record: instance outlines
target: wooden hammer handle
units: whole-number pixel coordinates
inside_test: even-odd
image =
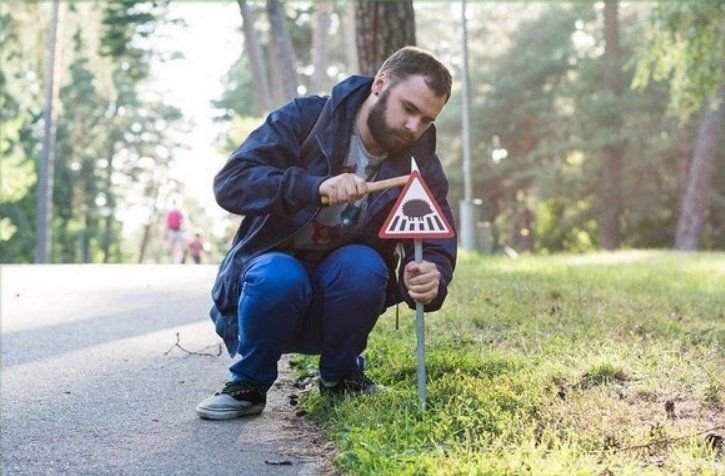
[[[387,179],[374,182],[367,182],[367,193],[371,193],[377,191],[384,190],[398,186],[404,186],[408,180],[409,175],[401,176]],[[321,198],[321,203],[325,205],[329,204],[329,197],[324,194]]]

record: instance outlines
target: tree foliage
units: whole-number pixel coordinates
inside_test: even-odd
[[[691,123],[681,123],[666,114],[670,91],[682,91],[672,97],[689,97],[693,105],[720,80],[714,69],[718,58],[722,58],[722,2],[707,1],[698,6],[694,2],[649,4],[620,2],[616,27],[619,58],[613,63],[603,56],[606,49],[605,10],[601,3],[588,4],[557,2],[546,4],[474,3],[469,4],[469,40],[474,198],[479,202],[478,229],[493,231],[497,246],[544,252],[591,250],[601,247],[671,247],[674,241],[680,205],[698,129]],[[459,74],[459,4],[415,2],[415,30],[420,44],[449,62]],[[453,97],[437,122],[438,147],[451,183],[451,202],[462,197],[460,121],[460,95],[456,87]],[[718,215],[723,215],[722,178],[715,175],[710,195],[713,209],[707,218],[702,244],[707,247],[725,247]],[[371,38],[375,10],[401,7],[400,2],[356,2],[358,38],[364,48],[372,52],[380,42]],[[658,64],[658,80],[645,89],[626,86],[640,84],[654,61],[635,63],[644,50],[650,60],[656,51],[668,53],[671,47],[693,55],[683,69],[668,57],[663,64],[672,66],[669,70]],[[621,156],[616,190],[609,186],[602,188],[603,152],[614,147]],[[696,43],[685,44],[667,30],[674,23]],[[613,210],[608,224],[620,228],[616,234],[603,234],[603,217]],[[310,52],[309,36],[299,37],[303,29],[296,29],[295,44]],[[309,57],[298,54],[298,72],[309,67]],[[605,77],[617,76],[615,86],[605,86]],[[390,12],[379,25],[387,25],[396,15]],[[689,76],[686,72],[697,66],[699,71]],[[601,241],[606,236],[616,237],[608,243]],[[364,6],[371,11],[361,19]],[[708,88],[693,87],[696,81]],[[303,12],[303,6],[288,10]],[[350,66],[346,73],[358,72]]]
[[[61,71],[57,127],[52,256],[55,262],[123,261],[127,259],[121,243],[121,223],[116,215],[119,206],[127,208],[142,200],[144,208],[154,206],[145,196],[167,178],[157,171],[168,168],[170,157],[168,149],[173,146],[169,126],[180,120],[180,111],[140,91],[150,72],[150,61],[158,54],[149,40],[160,22],[165,22],[166,2],[118,0],[102,4],[102,8],[86,3],[69,4],[62,18],[65,35],[61,38],[65,69]],[[2,15],[2,62],[0,66],[0,112],[3,124],[2,145],[3,196],[0,200],[3,262],[28,262],[32,260],[35,232],[33,228],[36,172],[35,160],[39,153],[41,116],[43,101],[40,95],[43,62],[29,46],[42,42],[43,31],[33,41],[35,27],[46,12],[46,4],[13,5],[12,11]]]
[[[0,257],[3,262],[14,261],[16,256],[19,262],[32,262],[35,237],[35,188],[37,177],[34,158],[40,151],[39,124],[42,112],[42,57],[38,52],[43,52],[42,40],[30,34],[23,26],[28,22],[41,21],[37,6],[19,6],[13,13],[3,12],[0,16],[0,119],[2,126],[0,137],[0,175],[2,186],[0,198]]]
[[[600,152],[606,144],[621,143],[623,148],[621,195],[622,203],[621,225],[623,247],[671,247],[674,241],[681,181],[678,176],[683,148],[694,139],[694,127],[682,126],[665,115],[668,99],[668,85],[662,81],[643,91],[624,88],[618,96],[607,92],[601,84],[601,56],[604,50],[603,11],[597,6],[557,4],[545,5],[473,5],[469,30],[472,95],[471,109],[475,198],[480,199],[479,226],[482,230],[490,223],[499,246],[546,251],[582,251],[599,247],[599,209],[608,205],[597,197],[600,181]],[[460,98],[456,92],[438,122],[439,146],[452,182],[452,201],[462,196],[460,169]],[[620,12],[620,45],[625,66],[647,39],[640,27],[650,14],[651,5],[627,5]],[[421,34],[422,46],[431,48],[443,57],[455,56],[456,46],[448,42],[426,41],[427,35]],[[440,9],[429,9],[423,8],[418,13],[419,31],[439,24]],[[723,238],[712,212],[704,241],[709,247]],[[634,69],[624,66],[622,72],[625,86],[632,81]],[[723,190],[717,183],[713,191],[713,207]],[[506,158],[493,158],[495,150],[508,152]],[[436,35],[451,39],[456,30]]]
[[[670,111],[679,117],[681,122],[688,120],[696,110],[701,110],[697,137],[691,160],[683,169],[680,191],[680,204],[674,247],[684,250],[694,250],[698,248],[704,230],[708,228],[708,217],[713,202],[715,214],[719,211],[723,193],[712,186],[717,169],[718,143],[724,111],[725,91],[723,55],[725,55],[725,24],[722,19],[725,12],[725,4],[721,1],[707,0],[702,2],[662,4],[655,8],[649,30],[651,41],[640,50],[633,86],[640,89],[648,84],[650,77],[656,80],[669,79],[670,95]],[[716,230],[722,228],[715,217],[709,225]]]
[[[582,251],[601,247],[602,208],[608,205],[601,197],[602,150],[613,143],[622,149],[619,229],[622,247],[670,247],[674,245],[688,186],[701,204],[699,247],[725,250],[725,174],[719,173],[724,146],[722,134],[710,134],[714,141],[702,142],[702,132],[714,129],[702,126],[708,110],[702,104],[718,105],[717,89],[723,85],[722,60],[725,55],[722,1],[706,0],[699,2],[620,3],[618,26],[623,88],[615,94],[602,85],[602,63],[606,44],[602,3],[549,3],[471,2],[468,6],[474,199],[479,200],[478,229],[492,230],[499,251],[507,247],[537,252]],[[129,208],[144,216],[143,237],[156,232],[162,200],[179,187],[169,178],[178,134],[185,126],[179,111],[147,88],[151,66],[169,54],[159,50],[154,38],[160,26],[169,23],[167,1],[116,0],[102,3],[65,2],[59,84],[56,179],[54,186],[54,261],[125,261],[137,257],[122,241],[121,228]],[[0,191],[0,259],[4,262],[29,262],[33,257],[37,164],[42,136],[43,70],[48,4],[18,3],[0,13]],[[342,78],[361,71],[346,49],[350,31],[350,2],[332,2],[320,13],[315,2],[278,2],[291,45],[297,91],[325,91]],[[405,25],[396,33],[413,32],[413,40],[451,64],[457,81],[460,64],[459,3],[413,2],[414,18],[408,9]],[[261,106],[249,54],[244,51],[223,80],[225,91],[213,104],[232,130],[222,146],[227,150],[236,147],[269,106]],[[451,203],[462,197],[459,83],[455,82],[453,96],[437,123],[439,152],[451,182]],[[241,2],[257,12],[252,29],[268,74],[270,70],[270,22],[262,1]],[[410,2],[366,2],[354,6],[373,8],[407,8]],[[373,32],[358,18],[363,46],[372,52],[381,41],[363,40]],[[694,180],[692,170],[714,170],[705,180]],[[161,248],[142,245],[147,256],[162,256]],[[696,159],[698,150],[713,151],[711,162]],[[313,51],[326,52],[325,64]]]
[[[650,37],[648,42],[642,45],[638,53],[636,74],[632,86],[639,89],[646,87],[651,78],[657,81],[669,80],[671,93],[671,109],[684,120],[694,112],[698,111],[705,99],[716,94],[719,87],[725,83],[725,67],[723,63],[725,56],[725,3],[721,0],[702,0],[697,2],[661,2],[655,7],[647,33]]]

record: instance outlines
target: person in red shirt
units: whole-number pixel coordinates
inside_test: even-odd
[[[175,264],[182,263],[183,261],[185,252],[184,219],[182,212],[176,207],[174,202],[172,209],[166,214],[166,234],[169,241],[169,251],[171,262]]]

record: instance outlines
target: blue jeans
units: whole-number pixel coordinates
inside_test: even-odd
[[[241,358],[230,367],[233,381],[252,382],[261,392],[266,392],[277,378],[277,364],[282,354],[291,352],[320,355],[319,371],[322,378],[329,381],[335,381],[358,370],[357,357],[367,346],[367,339],[384,307],[388,270],[381,256],[369,246],[353,244],[341,247],[333,251],[317,265],[309,265],[283,252],[271,252],[260,255],[249,263],[242,274],[242,290],[238,307],[239,344],[238,351]]]

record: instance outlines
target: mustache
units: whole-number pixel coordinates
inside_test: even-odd
[[[414,135],[411,132],[403,131],[396,130],[392,132],[394,136],[395,136],[406,141],[411,141],[414,139]]]

